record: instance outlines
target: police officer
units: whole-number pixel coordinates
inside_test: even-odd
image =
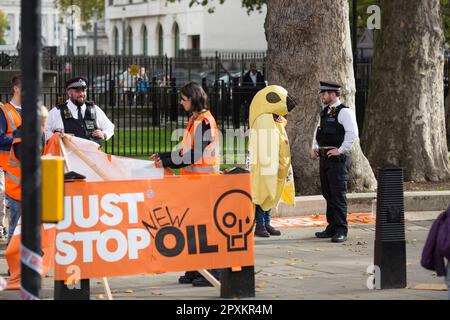
[[[349,154],[353,144],[358,137],[358,129],[355,114],[351,109],[341,103],[339,99],[341,92],[341,85],[333,82],[327,82],[321,81],[319,93],[321,101],[324,106],[320,116],[320,122],[317,128],[310,153],[312,158],[320,157],[320,177],[322,194],[326,200],[327,205],[326,212],[328,225],[324,231],[314,234],[319,238],[331,238],[331,242],[346,242],[348,229],[347,220],[347,206],[346,191],[349,174],[350,156]]]
[[[64,104],[58,105],[50,111],[46,128],[46,138],[49,139],[54,132],[69,133],[78,137],[91,140],[99,144],[111,138],[114,133],[114,124],[110,121],[102,110],[92,102],[86,101],[86,91],[88,83],[87,79],[83,77],[76,77],[66,81],[66,88],[69,99]]]

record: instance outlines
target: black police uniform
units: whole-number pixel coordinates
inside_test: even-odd
[[[329,157],[326,155],[327,149],[319,148],[320,164],[320,175],[322,194],[326,200],[327,204],[326,213],[328,224],[325,232],[331,235],[339,234],[346,236],[348,231],[347,220],[347,206],[346,193],[349,176],[350,155],[345,153],[338,156]],[[324,108],[321,114],[320,125],[316,133],[316,137],[319,147],[332,147],[339,148],[342,144],[344,140],[345,132],[343,125],[338,122],[338,115],[343,108],[348,108],[342,104],[335,108],[329,113],[329,107]]]
[[[90,140],[100,144],[103,142],[103,139],[91,136],[93,131],[97,130],[95,106],[92,102],[85,102],[86,108],[84,118],[81,112],[81,107],[78,107],[78,119],[75,119],[72,114],[68,107],[67,102],[55,107],[60,111],[62,120],[64,125],[64,132],[67,133],[73,134],[77,137]]]

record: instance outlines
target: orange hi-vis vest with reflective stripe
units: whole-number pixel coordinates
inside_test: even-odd
[[[17,110],[16,110],[14,106],[7,102],[5,105],[0,104],[0,108],[4,114],[7,124],[7,128],[5,134],[8,137],[12,137],[15,130],[21,125],[22,121],[21,117]],[[10,156],[10,151],[0,150],[0,167],[4,168],[9,160]]]
[[[180,175],[201,175],[220,174],[220,160],[219,133],[215,119],[209,111],[205,111],[196,116],[197,115],[192,115],[189,120],[186,131],[185,131],[182,143],[183,148],[183,152],[187,152],[195,147],[202,149],[202,141],[195,141],[194,136],[197,128],[202,125],[202,121],[206,120],[206,123],[210,125],[211,131],[211,141],[203,151],[202,158],[196,162],[186,167],[180,169]],[[195,142],[200,145],[194,146]],[[193,161],[193,159],[189,159],[187,160]],[[203,136],[206,133],[202,132]]]
[[[8,161],[6,166],[3,168],[5,172],[5,193],[10,197],[17,201],[21,201],[21,164],[14,151],[14,144],[22,142],[21,137],[16,137],[13,141],[10,152],[10,157]]]

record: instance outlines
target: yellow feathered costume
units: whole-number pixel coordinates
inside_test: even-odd
[[[250,115],[249,120],[250,134],[249,139],[250,161],[250,168],[252,183],[253,202],[266,211],[278,205],[280,199],[291,205],[295,205],[295,192],[289,142],[285,128],[287,121],[284,117],[296,104],[288,103],[289,100],[293,102],[288,96],[288,91],[279,86],[272,85],[260,90],[255,96],[250,106]]]

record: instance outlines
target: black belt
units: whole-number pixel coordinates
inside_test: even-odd
[[[327,154],[329,150],[335,149],[335,147],[319,147],[318,153],[320,157],[324,158],[328,158]]]
[[[330,157],[329,158],[327,154],[329,150],[336,149],[335,147],[320,147],[318,151],[319,155],[319,157],[325,160],[336,162],[345,162],[346,160],[347,156],[345,153],[337,156],[332,156]]]

